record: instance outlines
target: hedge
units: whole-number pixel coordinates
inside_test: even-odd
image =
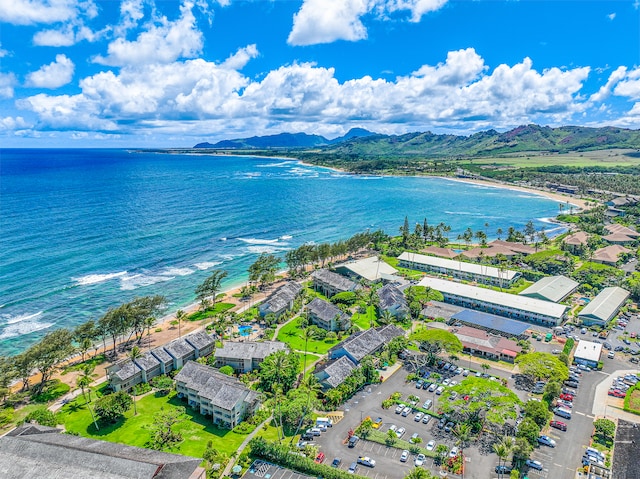
[[[572,350],[575,343],[575,340],[572,338],[568,338],[565,344],[562,352],[568,356],[570,356]]]

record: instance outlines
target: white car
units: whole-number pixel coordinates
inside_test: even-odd
[[[422,412],[419,412],[415,415],[414,420],[416,422],[420,422],[422,420],[423,414]]]
[[[434,440],[430,440],[426,445],[426,450],[429,451],[433,451],[435,448],[436,444]]]
[[[398,404],[395,410],[395,413],[398,414],[402,413],[402,412],[406,406],[403,404]]]
[[[463,368],[459,367],[455,370],[455,375],[458,375],[462,373],[463,372]]]
[[[556,441],[551,438],[545,435],[543,435],[538,438],[538,442],[541,444],[546,445],[552,448],[556,446]]]
[[[421,453],[417,455],[414,461],[414,465],[417,467],[419,467],[423,465],[426,457],[424,454]]]
[[[468,369],[465,369],[462,373],[463,376],[465,377],[469,376],[470,372]]]
[[[361,464],[365,466],[373,468],[376,464],[376,460],[369,458],[371,457],[364,457],[362,456],[357,459],[358,464]]]
[[[450,380],[451,379],[447,378],[443,380],[442,383],[443,386],[448,386],[450,384]]]
[[[433,382],[428,389],[428,392],[434,392],[437,388],[438,387],[437,383]]]
[[[525,463],[527,466],[533,469],[539,470],[543,470],[543,465],[540,461],[529,459],[527,459]]]
[[[395,431],[397,437],[400,438],[403,436],[406,431],[407,430],[403,427],[401,427]]]
[[[444,388],[445,387],[441,386],[439,387],[435,390],[435,394],[437,395],[441,395],[443,393],[444,389]]]
[[[401,455],[400,457],[400,461],[403,462],[407,462],[408,458],[409,458],[410,452],[407,450],[403,450]]]
[[[454,386],[458,384],[459,383],[455,380],[451,380],[451,383],[450,381],[449,386],[453,387]]]
[[[449,457],[452,458],[456,457],[459,453],[459,449],[457,447],[453,447],[450,451],[449,453]]]
[[[389,427],[390,432],[391,431],[395,431],[394,432],[397,430],[397,426],[395,424],[391,424]]]

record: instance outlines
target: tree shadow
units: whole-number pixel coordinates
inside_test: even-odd
[[[105,436],[110,434],[120,428],[125,422],[126,418],[122,417],[114,422],[107,422],[98,420],[97,422],[99,429],[96,429],[95,425],[92,421],[86,428],[86,434],[93,436]]]

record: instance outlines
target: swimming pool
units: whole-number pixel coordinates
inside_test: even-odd
[[[584,302],[586,304],[590,302],[590,299],[585,297],[581,297],[580,300]]]
[[[239,335],[242,336],[248,336],[250,335],[252,331],[252,327],[250,326],[239,326]]]

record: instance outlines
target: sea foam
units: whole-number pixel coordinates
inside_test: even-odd
[[[221,264],[221,262],[218,262],[214,261],[212,262],[204,262],[194,263],[194,266],[199,270],[206,270]]]
[[[269,239],[247,238],[238,238],[238,240],[249,244],[259,245],[264,244],[273,244],[278,243],[279,239]]]
[[[26,335],[38,331],[48,328],[54,325],[54,323],[48,322],[40,322],[35,318],[41,316],[42,312],[29,315],[23,315],[15,316],[14,319],[23,318],[18,321],[8,322],[7,326],[2,329],[0,333],[0,340]]]
[[[0,318],[2,318],[6,324],[15,324],[20,322],[29,320],[34,319],[42,315],[44,311],[39,311],[39,312],[31,314],[12,315],[8,314],[0,315]]]
[[[101,283],[112,279],[119,278],[123,277],[127,275],[127,271],[123,271],[118,273],[98,274],[91,274],[77,278],[72,278],[78,285],[83,286]]]

